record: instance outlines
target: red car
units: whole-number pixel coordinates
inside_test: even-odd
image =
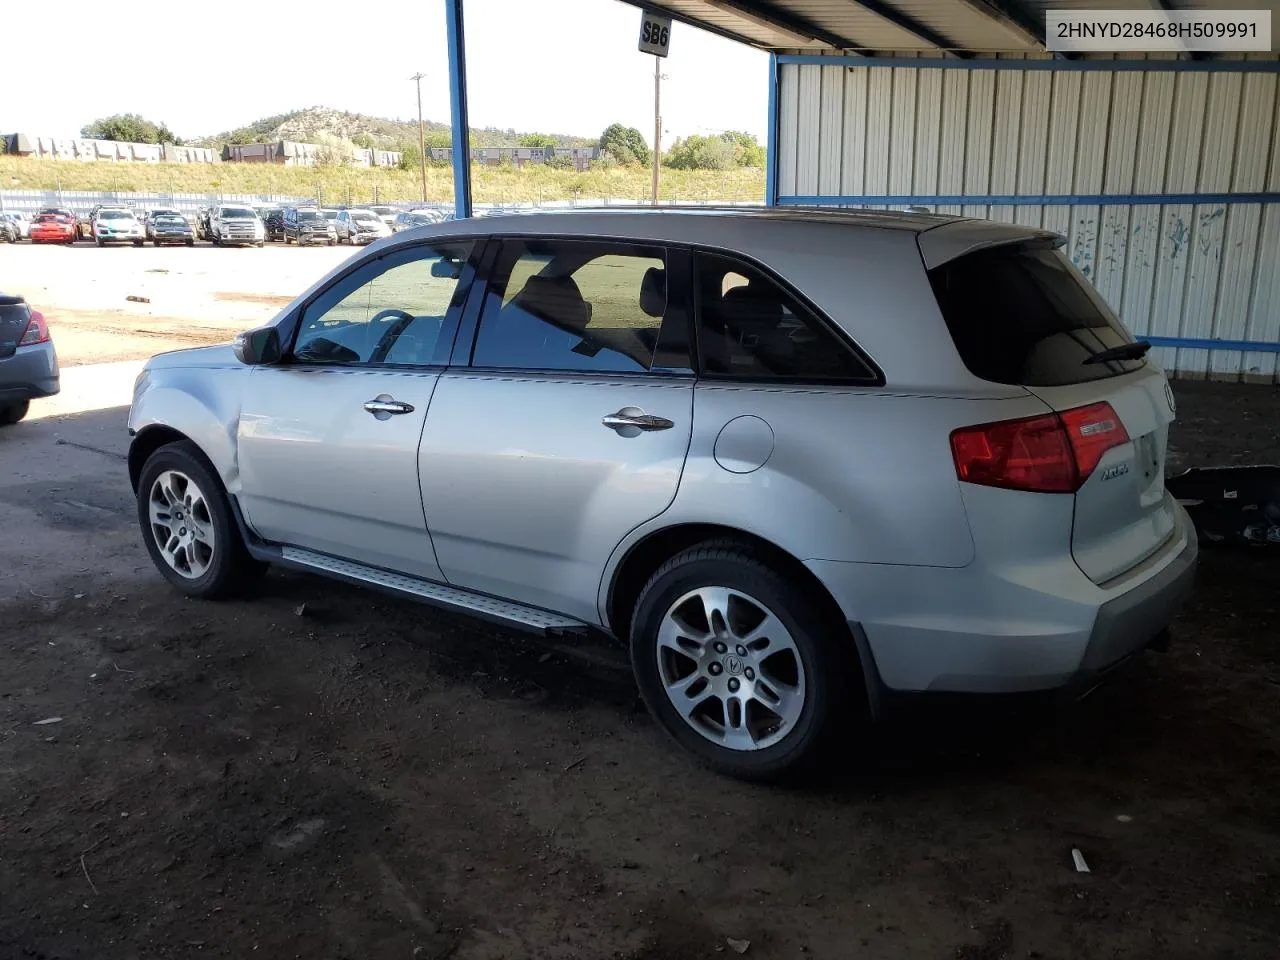
[[[77,238],[77,219],[70,210],[59,208],[46,208],[37,214],[30,227],[30,238],[33,243],[57,243],[74,244]]]

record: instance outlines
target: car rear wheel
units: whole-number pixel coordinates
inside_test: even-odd
[[[96,245],[99,247],[105,247],[105,241],[100,238],[96,238]]]
[[[0,425],[9,425],[14,424],[22,420],[28,414],[30,402],[25,400],[20,402],[0,407]]]
[[[184,242],[186,246],[190,247],[194,247],[194,238],[186,238]]]
[[[187,440],[161,446],[147,460],[141,472],[136,493],[138,516],[145,544],[155,566],[168,582],[186,595],[207,599],[220,599],[240,592],[266,569],[266,565],[254,559],[245,548],[234,519],[223,486],[199,450]]]
[[[632,622],[631,659],[641,695],[660,725],[681,745],[714,769],[742,779],[767,780],[786,778],[812,768],[833,731],[847,715],[843,707],[862,695],[847,649],[822,614],[824,606],[793,579],[778,572],[746,544],[720,540],[686,550],[662,565],[641,592]]]

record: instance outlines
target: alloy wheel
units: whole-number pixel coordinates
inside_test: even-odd
[[[683,720],[709,741],[734,751],[754,751],[776,744],[795,728],[805,705],[806,688],[804,664],[791,632],[764,603],[739,590],[709,585],[686,593],[672,604],[659,625],[656,648],[659,676],[664,692]]]
[[[148,511],[152,535],[162,557],[175,572],[187,579],[197,579],[206,573],[213,559],[216,548],[216,534],[208,503],[204,493],[190,477],[178,470],[167,470],[157,475],[149,493]]]

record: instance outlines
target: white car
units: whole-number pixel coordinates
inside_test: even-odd
[[[341,210],[333,222],[338,243],[346,242],[355,245],[364,245],[386,236],[390,236],[392,231],[373,211],[366,209]]]
[[[28,213],[10,211],[12,212],[0,213],[0,218],[6,219],[13,223],[16,228],[18,239],[29,239],[31,223],[31,217]]]
[[[123,208],[100,208],[92,220],[92,236],[99,248],[111,242],[131,242],[136,246],[142,246],[145,241],[144,229],[131,210]]]
[[[249,206],[231,205],[216,206],[211,212],[209,219],[209,238],[215,246],[234,244],[251,244],[262,248],[265,242],[265,226],[255,210]]]

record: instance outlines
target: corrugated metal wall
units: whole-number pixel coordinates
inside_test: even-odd
[[[935,206],[938,211],[1049,227],[1069,236],[1068,253],[1137,335],[1276,343],[1280,339],[1280,204],[1222,202],[1143,204],[1132,195],[1280,192],[1280,127],[1276,73],[1079,70],[967,69],[826,66],[782,63],[778,77],[777,193],[780,203],[790,198],[1122,195],[1116,204],[994,205]],[[1276,382],[1278,354],[1272,352],[1163,348],[1154,353],[1164,366],[1180,375]]]

